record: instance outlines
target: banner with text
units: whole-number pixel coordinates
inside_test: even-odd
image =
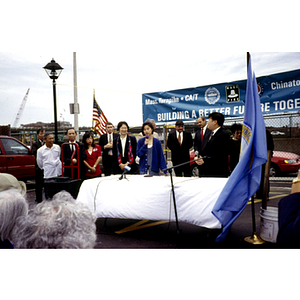
[[[242,117],[244,114],[244,109],[246,85],[246,80],[241,80],[228,83],[224,83],[204,86],[200,87],[183,89],[164,92],[146,93],[142,95],[143,111],[143,122],[148,118],[154,119],[156,123],[174,122],[178,120],[192,121],[202,116],[208,117],[211,112],[218,112],[223,113],[225,117]],[[257,78],[257,85],[260,98],[262,114],[270,114],[296,111],[300,110],[300,70],[274,74]]]

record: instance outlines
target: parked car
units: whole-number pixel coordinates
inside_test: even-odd
[[[8,136],[0,136],[0,173],[8,173],[14,176],[19,180],[27,181],[27,179],[31,179],[35,177],[35,157],[31,154],[31,150],[24,144],[18,140],[12,137]]]
[[[273,151],[273,156],[271,160],[270,171],[270,177],[276,177],[280,174],[285,173],[297,172],[300,167],[300,159],[299,155],[295,154],[295,153],[279,151]]]
[[[297,172],[300,167],[300,156],[294,153],[289,152],[277,151],[273,151],[273,155],[271,159],[270,172],[270,177],[277,177],[283,173],[290,173]],[[198,172],[197,163],[193,162],[195,154],[193,149],[191,152],[190,150],[190,156],[191,164],[190,162],[191,172],[192,176],[198,177]]]

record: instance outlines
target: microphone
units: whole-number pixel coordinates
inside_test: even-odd
[[[120,178],[118,179],[121,180],[122,180],[124,175],[129,171],[131,170],[131,169],[130,165],[125,165],[124,170]]]
[[[149,135],[147,133],[145,136],[145,139],[148,139],[149,137]]]
[[[147,174],[143,176],[146,177],[152,177],[154,176],[149,174],[150,165],[147,165]]]
[[[198,158],[199,152],[197,150],[194,152],[196,158],[197,156]]]

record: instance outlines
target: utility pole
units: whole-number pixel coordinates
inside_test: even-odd
[[[79,136],[78,131],[79,133],[78,116],[79,112],[80,114],[78,101],[77,86],[77,69],[76,56],[76,52],[73,52],[73,67],[74,85],[74,104],[73,108],[74,116],[74,128],[77,133],[77,135],[76,140],[79,141]]]

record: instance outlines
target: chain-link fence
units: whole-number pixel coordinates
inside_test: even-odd
[[[265,125],[270,134],[267,135],[267,140],[269,140],[269,144],[273,142],[274,148],[273,155],[271,159],[270,172],[270,180],[291,180],[291,178],[295,177],[300,166],[300,117],[299,113],[294,113],[292,114],[284,114],[264,115]],[[244,119],[241,118],[237,119],[226,119],[224,126],[230,129],[230,128],[233,123],[242,123]]]
[[[296,114],[264,115],[266,129],[270,132],[273,139],[274,145],[274,151],[278,151],[291,152],[300,155],[300,120],[300,116],[297,112]],[[226,127],[230,129],[230,126],[234,123],[243,123],[243,118],[226,119],[224,125]]]
[[[295,177],[300,167],[300,116],[297,112],[292,114],[264,115],[265,125],[270,134],[267,135],[268,139],[271,139],[271,145],[273,142],[274,149],[270,167],[270,180],[280,180],[289,181],[294,177]],[[165,146],[168,133],[176,127],[172,125],[165,125],[163,126],[158,126],[157,132],[159,132],[163,145]],[[224,127],[232,136],[231,127],[234,123],[243,124],[243,118],[227,118],[224,123]],[[200,128],[194,123],[185,123],[185,130],[192,133],[193,137],[195,133]],[[164,147],[165,153],[167,160],[170,160],[170,151]]]

